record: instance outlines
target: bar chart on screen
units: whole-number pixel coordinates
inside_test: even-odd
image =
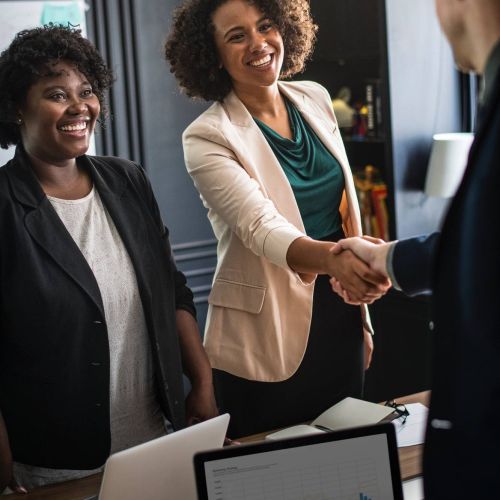
[[[381,441],[379,436],[371,436],[373,446],[367,446],[365,436],[362,448],[358,449],[356,440],[349,440],[349,443],[325,443],[282,450],[277,450],[232,458],[230,462],[225,460],[215,461],[205,465],[208,490],[210,500],[333,500],[379,500],[393,498],[390,467],[389,461],[382,459],[377,450],[386,445]]]
[[[214,491],[217,499],[247,500],[261,498],[272,500],[329,500],[333,498],[359,500],[369,500],[381,498],[375,474],[375,464],[368,462],[359,461],[358,463],[350,462],[331,467],[322,467],[318,469],[311,467],[291,468],[287,471],[278,471],[275,464],[269,464],[261,468],[249,467],[233,467],[229,469],[218,471],[214,479]],[[361,487],[367,493],[359,493]]]

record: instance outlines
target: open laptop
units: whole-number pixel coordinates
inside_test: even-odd
[[[242,498],[249,500],[268,498],[284,500],[297,500],[334,498],[340,500],[403,500],[396,440],[394,426],[389,423],[378,424],[325,433],[226,448],[197,453],[194,458],[198,495],[198,500],[232,500]]]
[[[222,447],[230,418],[227,413],[214,418],[111,455],[106,462],[99,497],[93,497],[102,500],[197,500],[194,472],[192,463],[194,454],[198,451]]]

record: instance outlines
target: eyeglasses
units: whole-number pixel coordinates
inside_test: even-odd
[[[406,420],[410,413],[404,404],[399,404],[398,402],[397,404],[395,400],[389,400],[385,402],[385,406],[387,406],[393,408],[397,416],[398,417],[395,418],[400,419],[401,424],[405,424]]]

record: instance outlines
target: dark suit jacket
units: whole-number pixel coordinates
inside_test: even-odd
[[[426,499],[467,499],[497,497],[500,491],[500,374],[498,367],[500,356],[500,326],[498,312],[500,304],[500,228],[499,217],[500,195],[500,76],[498,73],[492,93],[482,112],[481,123],[471,150],[465,176],[448,212],[439,241],[434,237],[424,244],[420,239],[406,240],[397,244],[393,259],[395,277],[404,290],[426,289],[425,276],[431,276],[432,299],[435,328],[435,347],[433,373],[432,397],[425,449],[424,470]],[[428,262],[422,268],[408,262],[416,255],[420,255],[420,262]],[[398,275],[403,266],[407,268],[402,276]]]
[[[429,235],[401,240],[395,245],[392,260],[393,272],[398,284],[405,293],[409,295],[415,295],[431,291],[433,279],[434,264],[440,233],[436,232]]]
[[[43,192],[22,149],[18,148],[14,159],[0,170],[0,408],[5,420],[15,461],[46,467],[88,469],[102,465],[110,452],[109,397],[109,351],[106,322],[98,285],[88,264]],[[158,397],[163,411],[177,429],[184,425],[184,403],[181,364],[175,318],[175,308],[183,308],[194,314],[191,290],[186,287],[184,277],[174,266],[168,240],[151,187],[141,168],[131,162],[117,158],[83,156],[77,161],[87,169],[129,253],[136,275],[152,348]]]

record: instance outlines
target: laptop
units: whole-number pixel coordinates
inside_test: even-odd
[[[230,418],[228,413],[200,423],[111,455],[106,462],[99,495],[94,499],[105,500],[197,500],[194,472],[192,462],[195,453],[204,450],[222,447]]]
[[[395,430],[391,422],[373,425],[285,439],[231,447],[197,453],[194,457],[194,464],[199,500],[232,500],[236,499],[259,500],[266,498],[285,500],[326,499],[334,498],[340,500],[403,500]]]

